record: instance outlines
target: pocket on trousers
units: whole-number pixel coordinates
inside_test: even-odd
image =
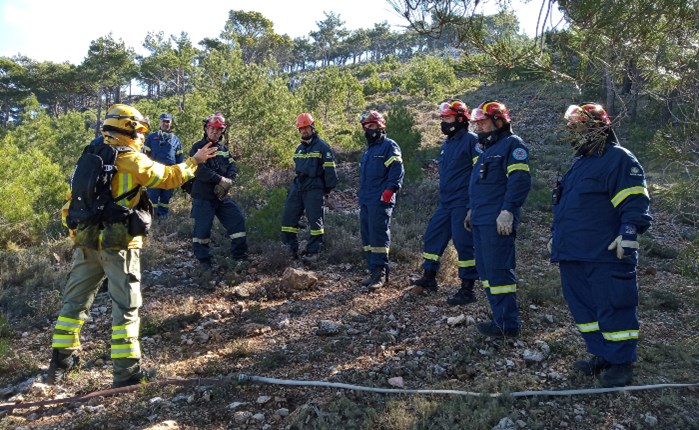
[[[610,298],[611,303],[614,308],[628,308],[638,306],[638,291],[636,277],[636,270],[626,272],[612,272],[611,275]]]

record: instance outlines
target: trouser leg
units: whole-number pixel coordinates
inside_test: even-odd
[[[362,243],[362,249],[367,267],[367,268],[371,268],[370,264],[371,250],[369,228],[369,207],[365,205],[360,205],[360,232]]]
[[[478,272],[476,268],[476,264],[474,254],[473,236],[471,232],[467,231],[464,226],[464,221],[467,211],[466,207],[451,208],[450,215],[450,219],[452,236],[452,240],[458,255],[458,269],[460,279],[466,279],[473,280],[478,279]]]
[[[451,237],[450,220],[449,210],[439,205],[429,222],[424,234],[423,259],[424,259],[422,268],[426,271],[438,271],[440,267],[440,259]]]
[[[307,253],[310,254],[318,253],[321,251],[324,235],[323,199],[324,195],[323,190],[319,189],[314,189],[303,192],[302,196],[308,220],[309,221],[310,235],[306,248]]]
[[[226,230],[228,235],[231,240],[230,250],[233,258],[238,259],[245,258],[247,254],[247,246],[245,220],[243,212],[231,198],[226,198],[218,204],[215,214]]]
[[[386,204],[381,204],[374,206],[368,206],[368,218],[369,244],[370,248],[369,265],[370,270],[380,267],[388,267],[390,244],[390,225],[393,208]]]
[[[298,237],[299,227],[298,223],[304,211],[303,201],[301,197],[301,194],[297,187],[292,186],[287,196],[281,222],[281,237],[282,241],[292,252],[297,253],[299,249]]]
[[[203,199],[193,199],[192,206],[191,216],[194,220],[193,243],[193,251],[196,258],[201,261],[210,259],[210,237],[215,211],[211,201]]]
[[[169,214],[169,209],[170,201],[173,195],[174,190],[161,190],[160,197],[160,201],[157,206],[158,213],[162,217],[167,217]]]
[[[140,285],[140,249],[118,251],[104,250],[100,254],[109,282],[109,291],[112,301],[112,323],[111,356],[113,363],[114,381],[124,381],[137,374],[140,370],[141,353],[139,339],[139,329],[140,323],[139,310],[142,305],[142,299]]]
[[[474,241],[477,247],[476,260],[478,267],[478,272],[482,279],[493,315],[493,320],[498,327],[507,330],[518,330],[520,326],[520,321],[516,295],[516,280],[514,272],[515,262],[515,233],[505,237],[498,234],[495,225],[485,225],[481,226],[473,226],[474,236]],[[482,264],[478,263],[478,258],[482,258]]]
[[[72,266],[63,291],[63,304],[55,325],[52,341],[52,347],[63,351],[63,355],[68,355],[80,347],[80,334],[82,327],[89,316],[89,310],[99,289],[101,282],[105,275],[99,256],[99,252],[88,248],[78,247],[73,252]]]

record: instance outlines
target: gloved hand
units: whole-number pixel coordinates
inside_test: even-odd
[[[221,179],[218,185],[221,185],[227,193],[231,186],[232,188],[233,182],[231,179],[225,177],[221,177]]]
[[[513,230],[513,214],[506,210],[501,210],[501,211],[496,220],[498,234],[503,235],[510,235]]]
[[[616,251],[616,255],[618,259],[623,259],[628,256],[632,255],[635,250],[639,249],[639,243],[637,240],[637,229],[635,225],[629,224],[622,224],[620,228],[620,233],[608,247],[608,251]]]
[[[467,231],[471,232],[472,231],[471,218],[471,211],[472,210],[468,209],[466,216],[464,220],[464,227]]]
[[[391,190],[389,189],[385,189],[387,190],[384,190],[381,196],[381,201],[385,203],[391,203],[391,201],[395,193]]]
[[[226,197],[227,193],[227,190],[220,184],[216,184],[214,187],[214,193],[216,197],[220,200],[222,200]]]

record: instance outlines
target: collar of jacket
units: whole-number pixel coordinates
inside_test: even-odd
[[[139,142],[138,140],[133,139],[123,134],[109,131],[107,132],[103,132],[103,136],[105,137],[105,143],[109,145],[116,146],[126,146],[132,149],[137,152],[140,152],[143,146],[143,142]]]

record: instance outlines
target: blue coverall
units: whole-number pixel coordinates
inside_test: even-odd
[[[633,154],[609,138],[602,154],[594,153],[577,158],[562,179],[554,194],[551,261],[559,263],[563,293],[576,324],[591,354],[601,357],[611,364],[620,364],[636,361],[639,324],[637,315],[638,293],[636,270],[638,255],[636,249],[621,260],[608,247],[620,233],[622,225],[634,225],[638,234],[646,231],[653,221],[649,213],[649,196],[642,167]]]
[[[477,150],[482,152],[478,158],[473,170],[470,183],[470,200],[471,218],[477,270],[486,292],[493,315],[493,321],[501,330],[520,330],[520,320],[516,297],[517,283],[514,271],[516,266],[515,257],[515,247],[516,231],[520,221],[520,210],[531,188],[531,181],[528,150],[520,137],[503,131],[495,142],[487,146],[478,145]],[[502,209],[513,213],[513,233],[506,236],[498,235],[496,220]]]
[[[384,135],[381,135],[378,139],[371,141],[362,156],[360,163],[360,183],[359,194],[360,216],[360,229],[362,242],[369,271],[382,267],[387,267],[390,245],[390,223],[393,209],[396,199],[395,193],[390,203],[381,202],[381,196],[385,189],[389,189],[396,192],[401,188],[404,175],[404,170],[400,147],[397,143]]]
[[[296,149],[294,157],[296,177],[293,182],[287,197],[281,222],[282,240],[295,254],[298,250],[298,243],[299,221],[305,209],[310,226],[310,236],[306,248],[307,254],[315,254],[320,252],[324,234],[323,197],[335,188],[337,184],[337,178],[333,153],[327,143],[314,133],[309,143],[301,143]]]
[[[182,163],[184,159],[181,143],[178,137],[172,133],[160,131],[150,134],[146,139],[143,150],[152,160],[165,165],[172,165]],[[167,217],[169,212],[169,203],[174,191],[171,189],[148,188],[147,192],[155,210],[156,215],[162,217]]]
[[[446,139],[442,146],[439,158],[439,172],[440,182],[438,207],[429,222],[424,235],[423,270],[438,271],[440,266],[440,259],[451,238],[458,253],[459,278],[464,279],[479,279],[474,256],[473,237],[471,233],[466,230],[463,223],[468,209],[469,197],[469,183],[474,164],[479,154],[476,150],[478,139],[474,133],[470,133],[465,129],[461,129],[452,136]]]
[[[226,230],[231,242],[230,250],[234,259],[245,259],[247,251],[245,219],[241,210],[231,197],[227,196],[221,200],[214,194],[214,187],[224,177],[235,181],[237,174],[237,167],[227,147],[220,142],[215,144],[218,149],[215,154],[216,156],[199,165],[195,175],[195,180],[192,186],[192,207],[191,216],[194,220],[193,249],[196,259],[206,262],[210,260],[210,237],[214,216],[217,217]],[[193,145],[189,155],[194,154],[209,141],[206,137]]]

